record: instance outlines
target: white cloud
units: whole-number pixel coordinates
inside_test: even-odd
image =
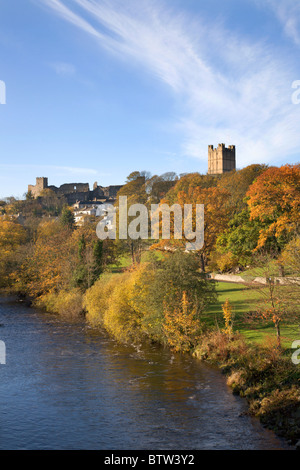
[[[60,0],[42,0],[45,4],[66,20],[98,40],[101,46],[114,53],[120,59],[140,66],[149,71],[172,91],[180,106],[181,115],[178,119],[178,128],[183,134],[182,154],[207,160],[207,145],[220,143],[235,144],[238,149],[239,167],[257,161],[269,162],[284,155],[295,153],[300,144],[300,136],[298,127],[300,108],[291,103],[291,78],[295,65],[276,54],[274,49],[263,42],[253,42],[231,32],[221,23],[208,24],[200,18],[192,18],[187,11],[178,12],[166,6],[171,3],[142,0],[74,0],[74,13]],[[297,16],[290,15],[284,22],[296,42],[298,39]],[[279,1],[283,9],[278,9],[278,15],[283,16],[290,1]],[[271,5],[276,0],[267,0]]]
[[[39,171],[49,170],[61,172],[65,174],[82,175],[86,174],[87,175],[94,175],[98,174],[98,171],[94,169],[74,167],[67,166],[49,165],[45,165],[23,164],[0,164],[0,168],[5,169],[11,169],[18,170],[31,169]]]
[[[275,14],[282,25],[284,30],[285,34],[293,40],[297,46],[300,46],[300,4],[298,0],[266,0],[267,5],[272,9]]]
[[[78,27],[83,30],[87,33],[92,35],[99,39],[102,35],[97,31],[87,22],[74,13],[59,0],[40,0],[40,4],[41,3],[48,7],[52,9],[60,16],[67,21]]]
[[[54,69],[57,74],[61,76],[73,76],[76,74],[76,70],[75,66],[69,63],[63,62],[55,62],[57,63],[53,63],[49,64],[52,69]]]

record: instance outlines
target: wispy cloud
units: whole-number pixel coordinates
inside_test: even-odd
[[[67,21],[73,24],[83,30],[87,33],[92,35],[99,39],[102,36],[90,24],[79,16],[74,13],[59,0],[40,0],[41,3],[49,7],[54,10],[57,14]]]
[[[94,169],[74,167],[67,166],[47,165],[24,164],[0,164],[0,168],[5,169],[12,169],[16,170],[29,169],[40,171],[45,171],[49,170],[66,173],[73,175],[97,175],[98,171]]]
[[[266,0],[266,5],[273,10],[273,11],[282,25],[284,30],[285,34],[292,39],[297,46],[300,46],[300,5],[299,1],[291,0]]]
[[[76,73],[76,69],[74,65],[69,63],[63,62],[57,62],[53,63],[50,63],[49,66],[58,74],[56,75],[65,76],[74,76]]]
[[[178,12],[162,1],[150,0],[74,0],[72,10],[61,0],[39,0],[60,16],[97,40],[101,46],[115,54],[120,59],[142,67],[163,83],[172,91],[180,109],[177,127],[182,133],[182,154],[207,160],[207,145],[222,142],[238,145],[239,166],[257,161],[270,161],[286,154],[295,153],[300,144],[300,136],[298,127],[300,108],[291,103],[291,76],[296,80],[294,64],[278,55],[263,41],[253,42],[226,28],[222,22],[211,24],[200,17],[194,18],[185,11]],[[287,27],[296,42],[298,38],[296,25],[291,16],[284,21]],[[279,0],[282,8],[293,2]],[[281,9],[280,16],[287,9]]]

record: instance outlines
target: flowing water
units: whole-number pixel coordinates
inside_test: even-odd
[[[119,345],[104,334],[97,333],[84,322],[70,322],[3,299],[0,303],[0,339],[6,343],[6,365],[0,365],[0,449],[87,449],[124,450],[269,449],[284,449],[284,443],[260,425],[257,420],[241,415],[246,409],[245,401],[233,395],[219,371],[201,364],[189,356],[174,355],[168,351],[156,346],[145,346],[141,350]]]

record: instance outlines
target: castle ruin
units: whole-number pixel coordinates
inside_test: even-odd
[[[225,173],[236,169],[236,153],[235,146],[231,145],[226,148],[224,143],[218,145],[218,147],[214,149],[213,145],[208,145],[208,174],[212,175],[216,175]]]
[[[90,201],[111,201],[116,199],[117,192],[122,188],[122,185],[116,185],[105,187],[99,186],[96,181],[93,186],[93,190],[90,190],[89,183],[78,183],[64,184],[59,187],[48,185],[48,178],[44,177],[36,177],[36,185],[28,185],[28,192],[35,198],[39,197],[45,189],[49,189],[59,196],[65,197],[69,205],[72,205],[79,201],[89,202]]]

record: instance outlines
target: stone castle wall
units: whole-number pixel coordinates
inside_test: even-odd
[[[219,144],[217,148],[214,149],[213,145],[208,145],[208,174],[214,175],[221,174],[231,171],[236,169],[236,155],[235,146],[232,145],[227,148],[226,149],[225,144]]]
[[[73,205],[78,201],[90,201],[94,200],[101,199],[107,200],[116,198],[117,193],[122,187],[121,185],[117,185],[105,187],[99,186],[95,183],[91,192],[88,183],[78,183],[64,184],[58,187],[52,185],[48,186],[48,178],[42,177],[36,177],[36,185],[28,185],[28,192],[31,192],[32,196],[35,198],[39,197],[44,189],[48,189],[52,191],[59,196],[64,196],[66,199],[69,205]]]

